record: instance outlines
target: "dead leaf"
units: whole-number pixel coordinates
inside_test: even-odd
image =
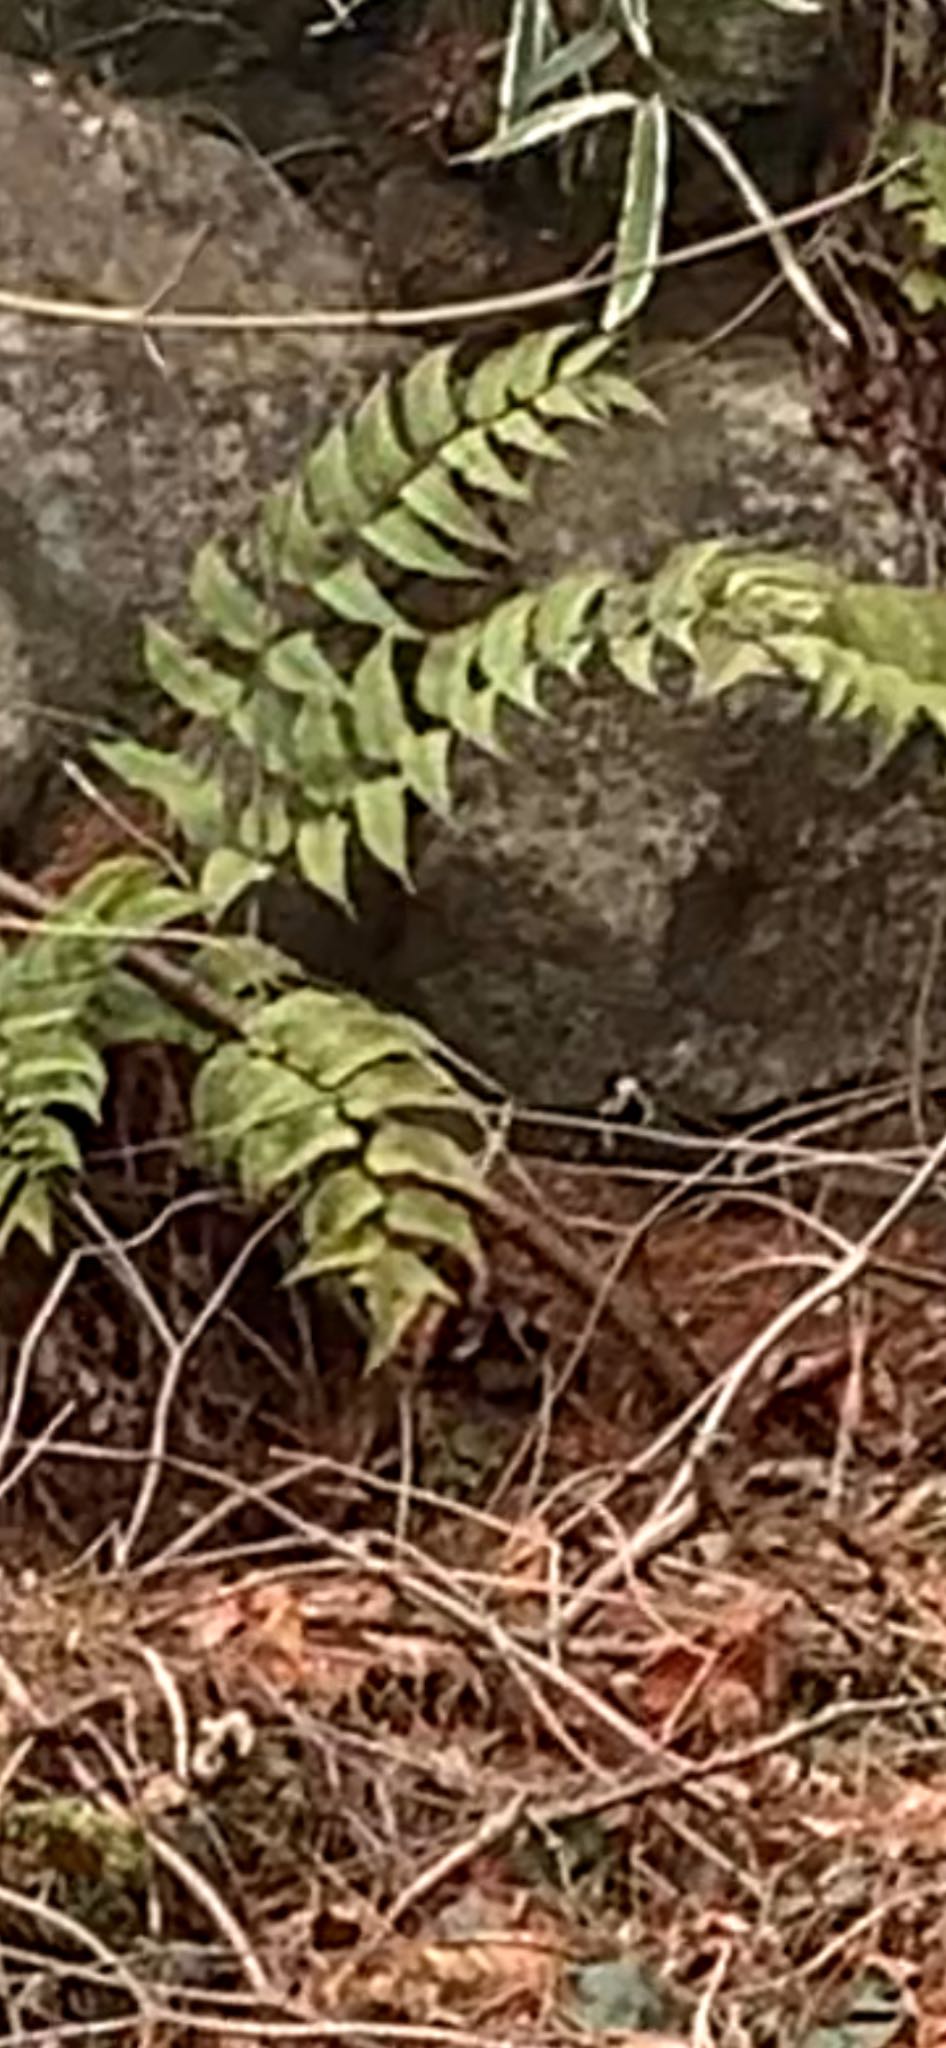
[[[658,1727],[662,1742],[670,1740],[699,1725],[708,1725],[717,1738],[750,1734],[760,1726],[767,1712],[776,1704],[784,1679],[783,1622],[790,1603],[783,1595],[754,1590],[715,1614],[704,1631],[695,1640],[676,1639],[656,1650],[649,1659],[638,1692],[638,1709],[649,1725]]]

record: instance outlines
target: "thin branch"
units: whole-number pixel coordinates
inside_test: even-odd
[[[703,1464],[746,1386],[765,1360],[803,1320],[820,1309],[832,1296],[844,1294],[865,1271],[883,1240],[904,1219],[946,1162],[946,1131],[926,1159],[859,1241],[766,1323],[723,1374],[715,1396],[697,1426],[689,1452],[648,1518],[621,1552],[601,1567],[575,1596],[563,1615],[563,1626],[570,1629],[636,1558],[640,1546],[652,1553],[655,1533],[663,1531],[695,1490]]]
[[[70,1253],[64,1261],[32,1320],[19,1348],[6,1410],[0,1430],[0,1469],[5,1463],[17,1432],[30,1374],[39,1345],[68,1290],[84,1253],[84,1248],[80,1247]]]
[[[244,1269],[262,1243],[286,1220],[294,1205],[286,1202],[276,1211],[265,1216],[254,1232],[247,1238],[186,1332],[178,1339],[121,1241],[116,1237],[86,1198],[78,1190],[72,1197],[73,1207],[102,1243],[123,1274],[134,1298],[138,1301],[167,1350],[167,1362],[154,1407],[150,1443],[139,1491],[126,1527],[117,1543],[117,1564],[125,1568],[153,1504],[165,1458],[171,1410],[183,1366],[222,1307]]]
[[[109,304],[53,298],[40,293],[0,287],[0,311],[43,322],[86,326],[143,334],[162,332],[194,335],[303,332],[408,331],[449,324],[464,324],[505,314],[535,311],[564,302],[588,291],[608,291],[618,276],[632,277],[649,265],[631,265],[617,274],[610,266],[602,276],[575,274],[524,290],[412,308],[311,308],[292,313],[152,310],[149,304]],[[915,160],[907,155],[878,173],[787,211],[661,255],[655,267],[664,270],[681,267],[771,238],[773,227],[780,231],[833,215],[880,188]]]

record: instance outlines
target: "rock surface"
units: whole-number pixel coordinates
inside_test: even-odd
[[[63,750],[96,710],[134,683],[140,614],[179,606],[193,548],[213,530],[235,527],[252,508],[261,485],[289,467],[329,414],[362,387],[378,348],[354,335],[176,337],[151,354],[137,337],[85,324],[46,324],[0,306],[0,827],[9,829],[25,816],[50,749]],[[71,93],[44,75],[0,61],[0,282],[4,290],[86,302],[140,302],[166,289],[175,307],[232,311],[359,303],[365,296],[360,261],[343,242],[326,233],[267,170],[222,141],[195,136],[172,117],[125,105],[83,86]]]
[[[633,1074],[672,1112],[732,1115],[905,1061],[946,875],[946,778],[931,742],[915,740],[880,775],[866,776],[867,749],[860,735],[811,725],[793,692],[771,686],[735,710],[682,708],[651,702],[609,681],[555,692],[555,722],[515,726],[508,763],[467,759],[457,832],[433,832],[420,859],[418,897],[402,905],[374,984],[419,1006],[442,1035],[525,1100],[544,1105],[595,1105],[613,1074]],[[817,442],[790,347],[772,342],[728,349],[720,362],[702,360],[660,383],[668,428],[630,423],[607,443],[580,441],[572,469],[547,478],[521,535],[529,581],[565,567],[601,561],[644,573],[679,539],[730,533],[777,545],[823,550],[849,570],[907,579],[918,571],[910,531],[856,462]],[[934,991],[927,1021],[930,1044],[943,1046],[946,1008]]]
[[[720,113],[779,104],[808,79],[826,51],[840,19],[836,0],[829,0],[816,12],[795,13],[760,0],[661,0],[653,15],[659,51],[697,103]]]

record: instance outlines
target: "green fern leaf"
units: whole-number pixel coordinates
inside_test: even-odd
[[[418,630],[405,620],[377,587],[363,564],[353,556],[334,571],[318,580],[312,587],[313,595],[325,606],[347,622],[391,631],[405,638],[419,638]]]
[[[469,420],[480,423],[493,422],[518,401],[531,400],[548,386],[555,358],[567,343],[574,340],[577,331],[572,324],[531,331],[508,345],[490,352],[479,365],[468,382],[463,403],[464,414]]]
[[[101,861],[75,884],[47,916],[27,951],[38,953],[46,940],[58,944],[59,929],[67,930],[73,922],[87,924],[93,920],[107,927],[133,928],[136,935],[156,932],[169,923],[186,918],[194,907],[194,898],[186,888],[167,883],[155,861],[138,855],[121,855]],[[18,963],[24,965],[26,956],[17,954]]]
[[[362,488],[373,501],[398,491],[415,466],[415,454],[402,442],[395,419],[390,381],[384,376],[374,386],[355,412],[348,429],[348,442],[355,473]]]
[[[297,829],[295,841],[296,856],[302,876],[309,885],[335,902],[346,911],[351,910],[347,876],[347,865],[350,828],[348,821],[339,812],[328,812],[323,817],[306,819]]]
[[[469,485],[486,493],[523,503],[529,501],[531,494],[529,485],[513,475],[494,448],[485,429],[473,427],[466,430],[447,443],[442,452],[442,461]]]
[[[237,837],[239,848],[254,861],[277,860],[291,846],[293,834],[286,801],[279,787],[262,788],[242,810],[237,823]]]
[[[144,656],[149,675],[159,688],[185,710],[202,717],[221,717],[233,711],[240,700],[243,689],[241,681],[192,652],[169,630],[154,622],[146,622],[144,630]]]
[[[549,388],[556,360],[579,339],[579,330],[570,323],[527,333],[513,343],[510,354],[509,393],[516,400],[534,402]],[[561,362],[554,371],[556,379],[561,373]]]
[[[531,636],[532,619],[537,600],[531,592],[520,592],[494,606],[480,628],[476,649],[477,664],[484,675],[502,694],[517,702],[521,675],[532,667]]]
[[[468,1193],[474,1192],[478,1184],[474,1164],[456,1141],[444,1133],[422,1125],[414,1125],[392,1121],[382,1125],[372,1138],[364,1160],[368,1171],[382,1181],[411,1179],[436,1186]]]
[[[484,1270],[483,1254],[467,1210],[457,1201],[430,1187],[404,1187],[396,1190],[389,1200],[385,1215],[386,1228],[396,1236],[419,1240],[429,1247],[441,1246],[457,1254],[476,1273]]]
[[[635,633],[611,634],[607,642],[608,655],[612,663],[632,686],[649,695],[658,695],[654,670],[655,658],[655,633],[647,628]]]
[[[219,545],[212,541],[201,547],[196,557],[190,583],[191,600],[202,622],[214,636],[239,652],[256,653],[264,648],[272,631],[273,621],[270,612],[251,588],[228,563]]]
[[[320,522],[330,528],[346,531],[359,528],[373,510],[373,496],[363,486],[356,475],[353,462],[350,426],[341,419],[333,425],[306,461],[304,473],[309,499]]]
[[[227,721],[229,731],[251,757],[257,771],[261,769],[276,778],[284,779],[293,762],[295,708],[280,691],[259,686],[236,708]]]
[[[631,380],[610,369],[598,369],[582,386],[582,393],[609,411],[623,411],[660,423],[661,417],[658,408]]]
[[[424,353],[400,382],[398,396],[404,428],[411,447],[420,455],[434,449],[457,431],[461,424],[461,414],[454,394],[453,375],[455,344],[449,343]]]
[[[451,733],[441,726],[419,733],[409,727],[404,730],[396,751],[396,760],[407,789],[428,809],[445,819],[450,816],[452,808],[450,776]]]
[[[395,1355],[422,1311],[433,1301],[450,1304],[456,1297],[432,1268],[410,1252],[390,1249],[384,1252],[356,1277],[363,1291],[372,1333],[366,1365],[366,1372],[372,1373]]]
[[[332,1257],[340,1250],[349,1247],[353,1235],[363,1224],[375,1217],[384,1206],[384,1195],[379,1185],[358,1166],[347,1166],[331,1173],[307,1201],[302,1211],[301,1221],[305,1238],[315,1255]]]
[[[333,711],[326,710],[314,703],[306,703],[296,717],[293,729],[293,758],[303,776],[310,794],[317,797],[340,796],[340,780],[344,780],[351,767],[351,755],[339,718]]]
[[[94,1120],[99,1116],[107,1080],[107,1074],[101,1057],[94,1047],[76,1033],[69,1040],[50,1046],[44,1034],[44,1051],[16,1059],[5,1085],[3,1114],[52,1108],[73,1110]]]
[[[395,761],[407,730],[407,721],[402,702],[401,688],[394,662],[394,642],[391,635],[382,635],[375,642],[356,670],[352,686],[352,707],[355,736],[362,754],[371,762],[385,764]]]
[[[202,1067],[196,1081],[193,1101],[196,1122],[203,1140],[225,1161],[233,1155],[251,1130],[298,1115],[305,1117],[312,1109],[312,1082],[239,1042],[221,1046]]]
[[[319,1102],[313,1093],[311,1103],[303,1110],[254,1128],[240,1141],[238,1162],[241,1186],[247,1194],[267,1195],[273,1193],[287,1182],[298,1179],[326,1160],[355,1151],[359,1142],[358,1134],[336,1111],[333,1105]]]
[[[575,388],[567,384],[558,384],[539,394],[534,402],[535,411],[542,417],[599,428],[606,422],[607,408],[601,399],[596,400],[591,394],[593,388],[589,379],[589,387]]]
[[[253,1042],[271,1057],[288,1060],[326,1086],[335,1086],[338,1080],[358,1071],[364,1064],[392,1055],[415,1055],[420,1042],[419,1028],[401,1017],[379,1012],[374,1005],[363,999],[306,987],[276,999],[253,1025]],[[358,1048],[349,1067],[349,1053],[357,1038]]]
[[[286,1276],[287,1284],[335,1276],[345,1279],[350,1287],[363,1281],[365,1275],[390,1247],[385,1229],[368,1221],[353,1230],[347,1237],[340,1235],[329,1243],[319,1244],[317,1240]]]
[[[483,552],[509,554],[508,546],[470,506],[453,484],[448,470],[439,461],[430,465],[404,487],[401,493],[402,499],[412,512],[445,535]]]
[[[210,845],[224,837],[227,811],[225,787],[220,773],[204,770],[195,762],[177,753],[148,747],[136,741],[94,742],[92,750],[99,760],[129,786],[156,798],[188,838],[197,845]]]
[[[208,1053],[214,1042],[213,1035],[171,1004],[162,1000],[132,973],[116,968],[102,979],[87,1019],[88,1028],[93,1042],[104,1048],[140,1043],[147,1045],[180,1045],[202,1054]]]
[[[19,1230],[24,1231],[47,1257],[52,1254],[54,1243],[54,1223],[50,1190],[43,1181],[33,1179],[26,1181],[0,1219],[0,1254],[4,1253],[12,1236]]]
[[[329,567],[334,551],[330,530],[316,524],[309,515],[304,484],[297,479],[272,491],[263,502],[257,534],[257,550],[261,575],[267,585],[275,580],[303,590]]]
[[[336,670],[318,645],[311,633],[300,631],[275,642],[268,648],[264,661],[264,672],[268,680],[277,688],[289,694],[304,697],[326,709],[346,697],[346,688]]]
[[[496,439],[519,449],[530,456],[560,463],[568,463],[571,457],[557,438],[544,427],[532,411],[524,407],[516,408],[491,424],[491,431]]]
[[[478,650],[480,630],[477,624],[472,624],[430,637],[424,650],[415,684],[418,703],[427,716],[450,725],[457,725],[457,709],[464,704],[469,693],[471,669]]]
[[[401,568],[444,580],[474,580],[480,572],[443,544],[432,531],[402,503],[390,509],[363,527],[361,537],[378,552]]]
[[[396,1116],[406,1111],[426,1111],[458,1106],[457,1088],[432,1066],[417,1058],[395,1057],[362,1071],[350,1085],[344,1088],[341,1099],[344,1114],[356,1123],[374,1124],[383,1116]]]
[[[358,784],[353,793],[353,808],[360,836],[367,850],[379,864],[393,873],[407,886],[409,881],[407,833],[408,819],[408,798],[401,776],[390,775]]]
[[[607,572],[586,569],[559,578],[539,596],[533,607],[532,620],[533,643],[538,657],[551,665],[567,667],[582,636],[586,630],[589,613],[603,595],[611,579]]]
[[[491,686],[480,686],[469,689],[464,698],[454,705],[453,724],[458,733],[482,750],[501,756],[504,751],[497,735],[497,721],[504,693]]]

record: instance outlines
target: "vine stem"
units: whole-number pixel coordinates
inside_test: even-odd
[[[576,1247],[547,1215],[540,1215],[498,1189],[484,1184],[469,1190],[469,1201],[500,1229],[524,1245],[538,1262],[583,1297],[599,1306],[599,1311],[630,1344],[644,1374],[653,1381],[656,1396],[678,1400],[693,1393],[681,1347],[652,1304],[615,1287],[603,1297],[603,1276],[598,1264]],[[243,1036],[245,1021],[239,1006],[209,986],[199,975],[167,958],[154,946],[133,942],[124,949],[123,963],[144,983],[197,1023],[232,1036]],[[0,904],[31,920],[41,921],[57,907],[56,900],[0,867]]]

